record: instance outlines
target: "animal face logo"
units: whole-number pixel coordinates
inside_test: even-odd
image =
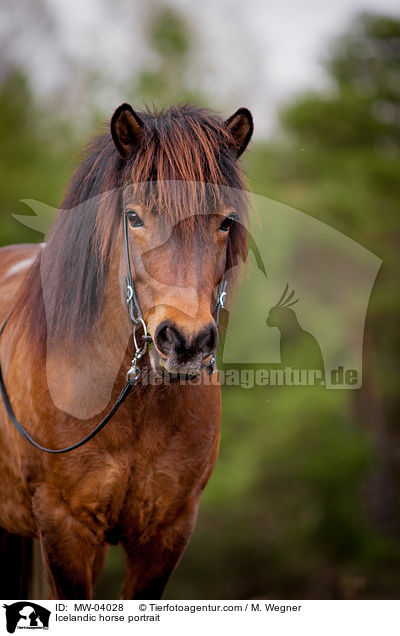
[[[16,629],[48,629],[50,616],[51,612],[39,605],[31,602],[21,601],[9,605],[5,604],[3,606],[6,611],[6,625],[8,633],[13,634]]]

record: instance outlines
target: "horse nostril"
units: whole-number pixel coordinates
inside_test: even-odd
[[[154,341],[156,346],[161,353],[168,356],[172,349],[176,349],[182,342],[182,338],[176,328],[169,323],[162,323],[157,329],[155,334]]]
[[[198,351],[202,353],[204,357],[209,355],[215,350],[217,343],[217,332],[216,328],[214,324],[209,324],[196,338],[195,342],[195,346]]]

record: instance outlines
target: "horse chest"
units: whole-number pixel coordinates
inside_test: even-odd
[[[216,459],[219,435],[219,428],[216,424],[199,427],[194,435],[190,430],[176,432],[164,438],[153,438],[153,443],[151,448],[145,438],[136,447],[131,467],[129,485],[120,517],[122,526],[135,527],[137,534],[150,533],[161,524],[169,524],[176,516],[179,510],[186,502],[198,498]]]
[[[68,507],[76,517],[95,532],[106,532],[118,525],[136,528],[138,535],[148,530],[152,525],[166,522],[175,515],[177,508],[186,500],[199,490],[204,474],[210,468],[213,439],[207,436],[207,441],[197,438],[198,445],[188,442],[183,435],[178,434],[158,442],[154,441],[150,451],[148,441],[140,439],[116,456],[104,455],[101,466],[91,466],[89,459],[85,464],[79,477],[68,484],[65,477],[61,499],[68,502]]]

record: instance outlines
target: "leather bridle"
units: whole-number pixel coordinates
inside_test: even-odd
[[[0,390],[7,413],[12,423],[16,429],[28,442],[41,451],[52,454],[67,453],[84,445],[98,434],[112,418],[126,399],[139,379],[141,371],[139,365],[139,361],[145,354],[149,345],[152,341],[142,314],[132,273],[129,245],[127,213],[124,209],[123,218],[124,242],[127,262],[126,295],[129,317],[132,324],[135,353],[126,375],[126,382],[116,401],[108,413],[94,429],[85,437],[78,442],[65,448],[59,449],[50,449],[42,446],[31,437],[24,427],[17,419],[11,404],[4,382],[0,363]],[[227,281],[224,276],[218,287],[216,303],[214,309],[216,327],[218,327],[221,310],[224,306],[226,294]],[[210,375],[215,372],[216,360],[216,352],[214,349],[207,367],[207,371]],[[4,331],[12,312],[9,313],[0,330],[0,337]],[[140,326],[144,329],[140,340],[141,344],[138,343],[137,330]],[[183,378],[190,380],[190,375]]]

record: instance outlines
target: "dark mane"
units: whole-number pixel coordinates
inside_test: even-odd
[[[185,222],[185,232],[193,232],[201,226],[202,214],[222,204],[233,205],[243,218],[246,214],[246,204],[242,171],[235,157],[233,142],[228,128],[221,119],[207,110],[189,106],[173,107],[161,113],[139,112],[144,124],[142,144],[128,161],[121,160],[109,133],[96,138],[86,149],[86,154],[69,184],[65,197],[49,235],[46,247],[26,277],[17,304],[25,322],[35,334],[35,339],[44,343],[49,329],[53,338],[78,339],[86,337],[101,315],[112,244],[121,221],[121,188],[131,182],[136,197],[142,199],[177,222],[187,217],[189,209],[197,211],[190,222]],[[226,269],[231,268],[246,253],[246,230],[238,222],[230,234]],[[43,299],[42,280],[45,280],[45,303]]]

